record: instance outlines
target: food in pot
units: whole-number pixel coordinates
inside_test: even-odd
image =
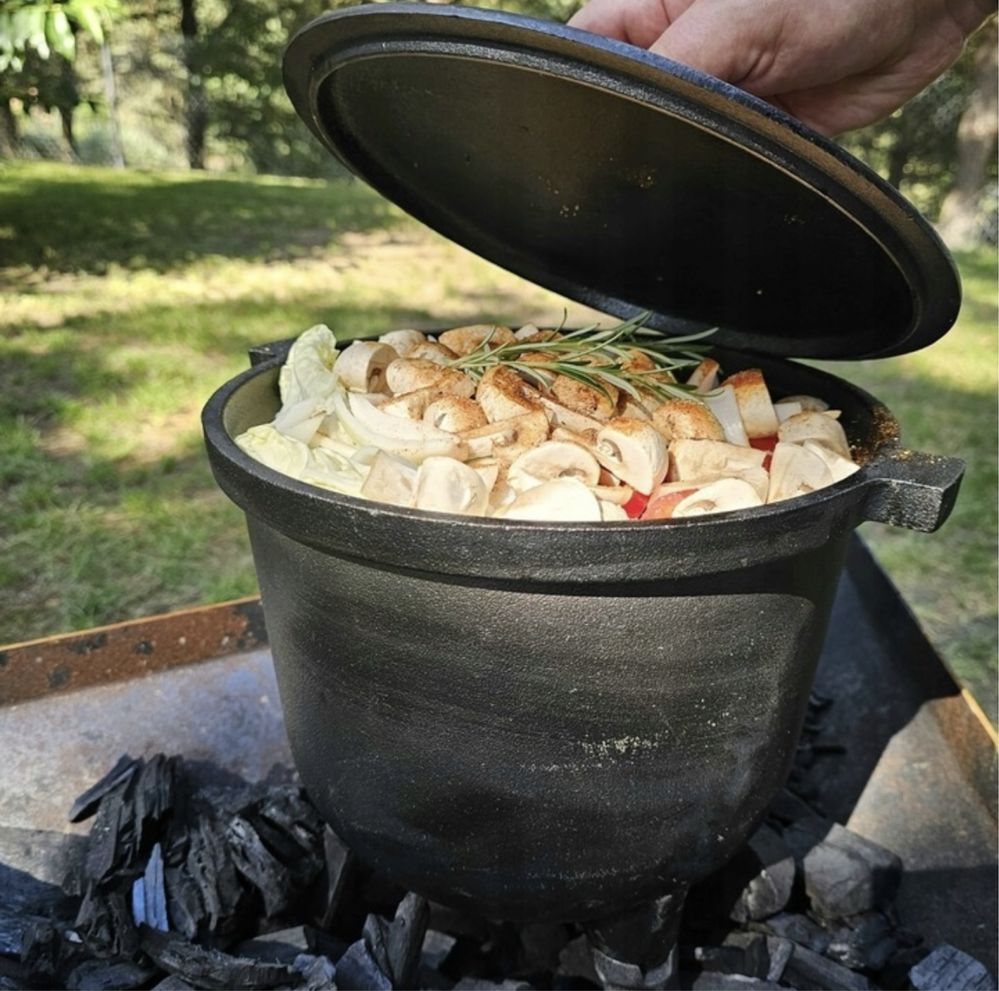
[[[333,333],[322,324],[304,332],[292,346],[278,378],[282,407],[271,423],[253,427],[235,439],[240,447],[265,465],[304,482],[341,493],[422,510],[520,520],[613,521],[683,518],[751,508],[803,495],[837,482],[858,470],[837,413],[818,397],[794,396],[775,403],[759,369],[740,370],[725,378],[717,361],[703,352],[702,335],[666,340],[643,329],[641,317],[607,330],[595,328],[568,331],[480,326],[453,328],[433,337],[414,330],[395,330],[374,341],[353,341],[340,350]]]

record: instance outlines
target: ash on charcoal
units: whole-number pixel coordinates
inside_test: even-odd
[[[784,839],[801,865],[806,893],[815,912],[828,920],[857,915],[887,906],[894,899],[901,877],[901,861],[895,854],[838,824],[813,816],[793,823],[785,830]]]
[[[781,982],[803,991],[870,991],[871,985],[867,978],[803,946],[795,945],[785,967],[781,978]]]
[[[694,957],[706,971],[747,976],[760,979],[766,979],[771,969],[767,940],[762,934],[734,932],[728,935],[722,945],[697,947],[694,950]]]
[[[130,962],[107,962],[90,960],[81,963],[69,973],[65,985],[68,991],[125,991],[144,986],[153,976],[155,971]]]
[[[303,977],[305,982],[301,987],[301,991],[336,991],[335,983],[336,969],[333,963],[324,956],[314,956],[307,954],[300,954],[293,963],[293,968]]]
[[[824,953],[830,958],[854,970],[882,971],[898,948],[898,941],[895,935],[895,928],[886,916],[878,912],[872,912],[850,918],[830,933],[830,942]]]
[[[200,988],[213,989],[241,988],[246,989],[270,989],[299,983],[297,972],[290,967],[231,955],[192,944],[179,935],[161,932],[143,925],[140,932],[142,950],[160,968]]]
[[[909,979],[915,991],[989,991],[997,986],[994,978],[982,964],[970,956],[948,944],[941,944],[909,971]]]

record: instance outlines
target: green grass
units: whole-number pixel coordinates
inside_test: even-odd
[[[255,580],[240,513],[217,491],[203,453],[197,414],[211,391],[243,367],[248,346],[292,335],[320,320],[349,336],[403,326],[428,327],[486,319],[556,321],[568,305],[570,320],[583,320],[588,312],[501,271],[421,228],[358,183],[130,172],[41,164],[19,164],[0,168],[0,643],[40,636],[255,591]],[[960,257],[967,301],[956,330],[923,353],[885,361],[832,366],[886,401],[904,425],[904,441],[913,448],[965,457],[970,468],[953,518],[933,537],[866,524],[863,530],[946,657],[995,715],[996,601],[996,254],[984,250]]]

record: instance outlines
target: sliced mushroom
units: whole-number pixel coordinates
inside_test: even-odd
[[[859,471],[860,466],[851,460],[842,456],[825,445],[811,440],[807,440],[801,445],[807,450],[819,457],[823,460],[830,472],[833,482],[840,481]]]
[[[634,490],[631,486],[622,484],[612,485],[598,484],[590,486],[591,491],[603,502],[608,502],[623,506],[633,498],[634,494]]]
[[[388,365],[398,359],[398,355],[393,348],[386,344],[373,341],[362,341],[358,340],[351,343],[338,357],[333,368],[333,375],[352,391],[366,393],[379,393],[388,391],[385,374]]]
[[[508,475],[509,484],[515,489],[521,491],[554,478],[570,477],[578,479],[588,486],[596,485],[600,474],[600,467],[594,456],[579,444],[563,441],[549,440],[519,455],[510,465]]]
[[[518,520],[599,522],[602,518],[599,500],[582,482],[572,478],[558,478],[540,484],[518,495],[511,504],[497,514],[506,519]]]
[[[626,392],[621,391],[619,395],[615,416],[628,416],[650,422],[652,418],[651,412],[660,401],[652,396],[643,393],[643,399],[638,399]]]
[[[444,367],[424,358],[400,358],[391,362],[386,369],[385,376],[388,387],[395,396],[404,395],[418,390],[432,387],[447,394],[471,397],[475,391],[475,383],[471,378],[459,369]]]
[[[459,355],[466,355],[477,349],[488,339],[488,347],[492,349],[515,341],[515,337],[510,328],[497,325],[476,325],[450,329],[439,334],[439,343]]]
[[[505,482],[506,472],[506,465],[494,457],[484,457],[470,460],[465,463],[480,475],[490,495],[490,497],[498,482]]]
[[[571,411],[601,421],[606,421],[615,415],[618,397],[618,390],[610,384],[606,384],[603,391],[565,375],[556,375],[550,387],[551,394],[557,402]]]
[[[600,421],[573,411],[541,394],[540,400],[553,427],[564,428],[579,434],[592,434],[595,438],[596,432],[603,426]]]
[[[669,454],[667,444],[651,424],[632,417],[616,417],[598,431],[592,452],[599,462],[619,479],[632,486],[636,491],[647,495],[665,476],[669,461]]]
[[[744,429],[748,438],[772,437],[777,433],[778,419],[761,369],[752,368],[739,371],[729,376],[723,383],[723,387],[732,386]]]
[[[725,441],[725,432],[715,416],[705,403],[697,400],[676,398],[661,404],[652,412],[652,423],[667,442],[677,439],[694,438]]]
[[[412,350],[408,357],[427,360],[440,365],[445,365],[456,359],[458,355],[450,349],[431,339],[427,339]]]
[[[414,486],[414,504],[416,508],[441,512],[469,515],[484,515],[488,505],[488,490],[484,481],[476,471],[459,461],[449,457],[428,457],[421,463],[416,475]]]
[[[693,387],[700,393],[706,393],[715,389],[718,384],[720,372],[720,365],[714,358],[706,357],[701,361],[688,378],[686,384]]]
[[[479,382],[476,397],[490,422],[497,422],[528,413],[542,410],[539,392],[523,381],[515,371],[503,365],[495,365],[486,371]]]
[[[672,442],[669,447],[671,458],[670,481],[706,481],[739,474],[750,469],[761,468],[768,452],[720,441],[693,439],[680,439]]]
[[[808,439],[823,444],[844,458],[850,459],[850,448],[844,429],[837,420],[820,412],[806,410],[789,418],[779,425],[778,436],[780,441],[802,444]]]
[[[751,508],[763,505],[763,501],[749,482],[734,478],[718,479],[705,485],[679,502],[674,508],[672,514],[674,518],[692,517],[727,511]]]
[[[749,439],[744,426],[736,397],[734,388],[730,385],[715,390],[712,394],[704,396],[704,402],[719,422],[724,432],[725,438],[731,444],[749,446]]]
[[[778,442],[773,453],[770,470],[770,485],[766,502],[771,503],[807,494],[832,484],[832,475],[822,458],[796,443]]]
[[[417,471],[412,465],[383,451],[379,451],[372,462],[367,478],[361,488],[360,493],[363,497],[395,505],[411,507],[414,503],[414,488]]]
[[[626,521],[630,518],[622,505],[609,501],[598,499],[601,515],[602,522],[613,522]]]
[[[386,344],[393,348],[399,357],[409,357],[416,348],[427,341],[426,335],[414,329],[398,329],[381,335],[377,340],[381,343]]]
[[[453,433],[457,433],[483,426],[488,422],[481,407],[475,400],[466,397],[449,395],[437,399],[428,406],[423,415],[424,421],[440,429]]]
[[[459,435],[468,448],[472,457],[492,456],[509,465],[522,452],[543,442],[548,437],[549,425],[547,419],[542,411],[538,410],[529,413],[490,423],[484,426],[465,431]]]
[[[795,395],[782,398],[779,402],[782,404],[797,403],[801,406],[802,411],[807,411],[822,412],[829,409],[829,404],[820,398],[808,395]]]
[[[441,398],[443,394],[440,389],[431,386],[389,398],[378,406],[381,411],[391,415],[407,419],[419,421],[423,420],[425,412],[430,405]]]

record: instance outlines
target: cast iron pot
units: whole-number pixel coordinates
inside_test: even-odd
[[[231,438],[275,414],[281,350],[215,392],[202,413],[208,452],[217,482],[246,515],[290,742],[304,785],[322,814],[357,856],[409,888],[441,902],[496,918],[578,920],[607,917],[695,881],[723,864],[747,838],[787,776],[849,537],[858,523],[869,519],[929,531],[942,524],[953,504],[963,468],[961,462],[899,449],[895,419],[876,399],[835,377],[782,360],[719,355],[727,372],[749,365],[763,368],[775,396],[802,392],[822,396],[838,409],[863,468],[851,478],[803,498],[758,509],[676,521],[553,524],[479,519],[402,509],[322,491],[272,471],[240,451]]]

